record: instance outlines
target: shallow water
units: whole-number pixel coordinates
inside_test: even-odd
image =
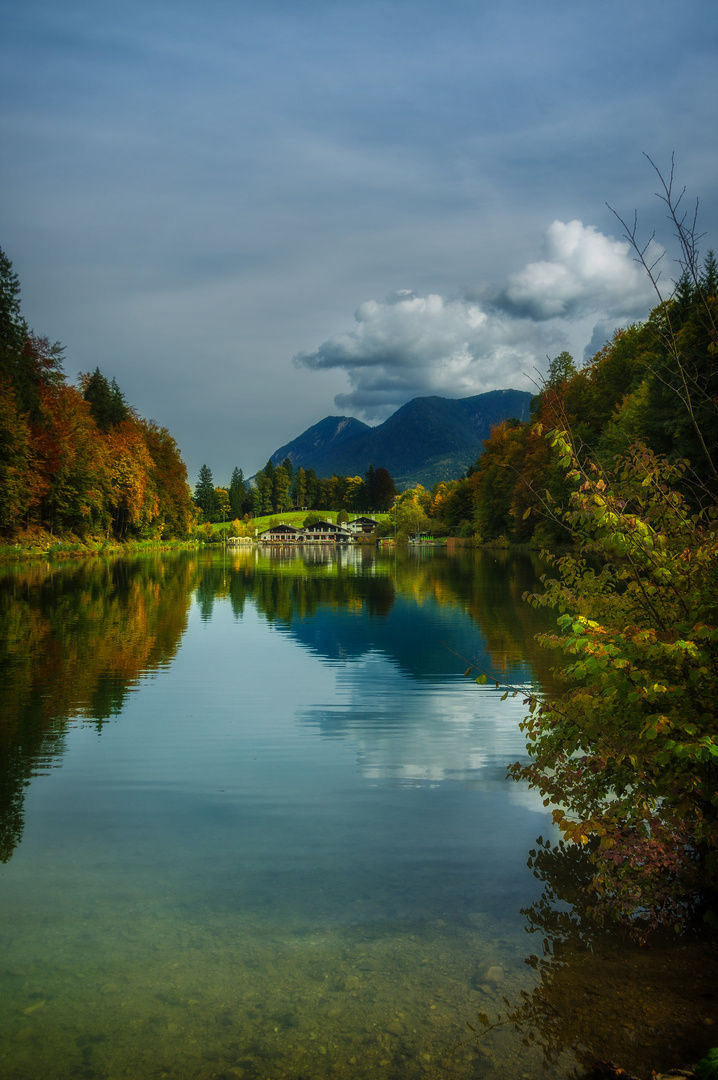
[[[520,732],[522,701],[464,678],[465,657],[520,684],[547,678],[546,659],[531,641],[540,617],[519,599],[535,580],[536,562],[498,554],[332,552],[301,555],[249,552],[7,570],[0,584],[3,687],[0,697],[4,866],[0,870],[0,1075],[9,1078],[98,1078],[521,1077],[582,1075],[590,1059],[609,1056],[643,1072],[699,1056],[716,1018],[714,943],[704,937],[643,951],[610,934],[599,938],[568,915],[576,866],[549,855],[538,879],[526,863],[538,835],[551,836],[550,814],[532,792],[505,779],[507,763],[526,756]],[[542,907],[548,881],[560,898]],[[477,1013],[500,1025],[485,1033]]]

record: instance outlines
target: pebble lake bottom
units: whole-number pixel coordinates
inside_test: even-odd
[[[550,813],[532,793],[505,779],[505,765],[525,754],[520,731],[522,703],[465,679],[456,652],[503,668],[524,681],[545,678],[545,661],[533,646],[534,613],[518,599],[537,570],[530,560],[469,556],[332,556],[321,559],[210,555],[4,574],[0,586],[11,671],[1,696],[7,859],[0,869],[0,1075],[4,1080],[288,1078],[575,1078],[587,1075],[591,1061],[609,1058],[640,1077],[694,1061],[718,1041],[718,958],[714,936],[702,933],[641,948],[618,933],[600,933],[581,921],[573,865],[547,855],[537,879],[526,862],[539,837],[552,838]]]

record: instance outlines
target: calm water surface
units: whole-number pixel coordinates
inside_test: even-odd
[[[690,1060],[717,1041],[715,944],[704,938],[639,950],[616,935],[597,936],[580,921],[581,858],[537,848],[537,837],[553,838],[549,813],[534,794],[506,779],[506,764],[526,756],[521,734],[522,701],[464,678],[465,658],[520,685],[548,678],[547,660],[532,640],[542,618],[520,599],[536,583],[537,561],[496,552],[450,556],[441,550],[392,555],[329,549],[300,555],[252,551],[8,568],[0,571],[0,786],[0,1029],[2,1078],[242,1078],[579,1077],[596,1058],[611,1057],[640,1074]],[[485,1033],[478,1013],[497,1026]]]

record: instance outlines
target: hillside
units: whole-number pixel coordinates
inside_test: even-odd
[[[271,456],[272,463],[279,466],[287,457],[296,468],[301,467],[305,468],[314,467],[314,462],[327,455],[337,451],[342,444],[372,430],[368,425],[352,417],[341,417],[331,416],[325,418],[308,429],[294,440],[275,451]]]
[[[288,456],[295,467],[313,468],[318,476],[345,475],[364,475],[369,465],[387,468],[400,488],[420,483],[428,487],[441,480],[460,477],[481,453],[483,440],[488,438],[492,427],[506,418],[527,419],[533,394],[510,389],[493,391],[462,399],[448,399],[436,396],[416,398],[404,405],[379,426],[372,428],[350,417],[327,417],[273,454],[272,461],[278,465]]]

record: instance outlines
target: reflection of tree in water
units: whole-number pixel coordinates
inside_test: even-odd
[[[200,563],[196,597],[203,618],[211,617],[215,599],[229,599],[236,618],[242,614],[247,598],[251,597],[256,608],[268,621],[288,624],[295,619],[311,619],[321,607],[331,607],[338,610],[360,608],[371,617],[388,615],[394,601],[394,586],[385,567],[383,573],[365,575],[369,559],[361,558],[358,564],[334,558],[325,553],[323,562],[318,551],[285,556],[280,550],[259,555],[253,550],[247,550],[226,557],[208,553]]]
[[[593,872],[586,851],[575,845],[553,845],[540,839],[530,855],[529,865],[545,887],[539,900],[522,912],[526,917],[526,931],[541,940],[540,957],[534,953],[525,961],[537,971],[540,980],[533,990],[523,991],[513,1003],[504,998],[505,1008],[494,1014],[480,1012],[472,1026],[477,1041],[491,1040],[502,1027],[509,1026],[523,1033],[525,1044],[537,1043],[540,1047],[547,1070],[567,1051],[572,1053],[581,1066],[571,1076],[594,1076],[593,1065],[607,1060],[640,1077],[699,1060],[715,1042],[718,1019],[718,938],[700,927],[677,942],[674,935],[656,935],[646,947],[631,939],[623,928],[600,929],[589,918],[587,886]]]
[[[191,560],[144,559],[106,561],[95,559],[51,566],[46,563],[4,570],[0,578],[0,811],[0,860],[8,860],[22,835],[24,790],[31,777],[49,766],[62,753],[67,722],[76,717],[92,720],[100,731],[106,719],[119,713],[127,694],[142,674],[166,664],[174,655],[185,628],[193,566]]]

